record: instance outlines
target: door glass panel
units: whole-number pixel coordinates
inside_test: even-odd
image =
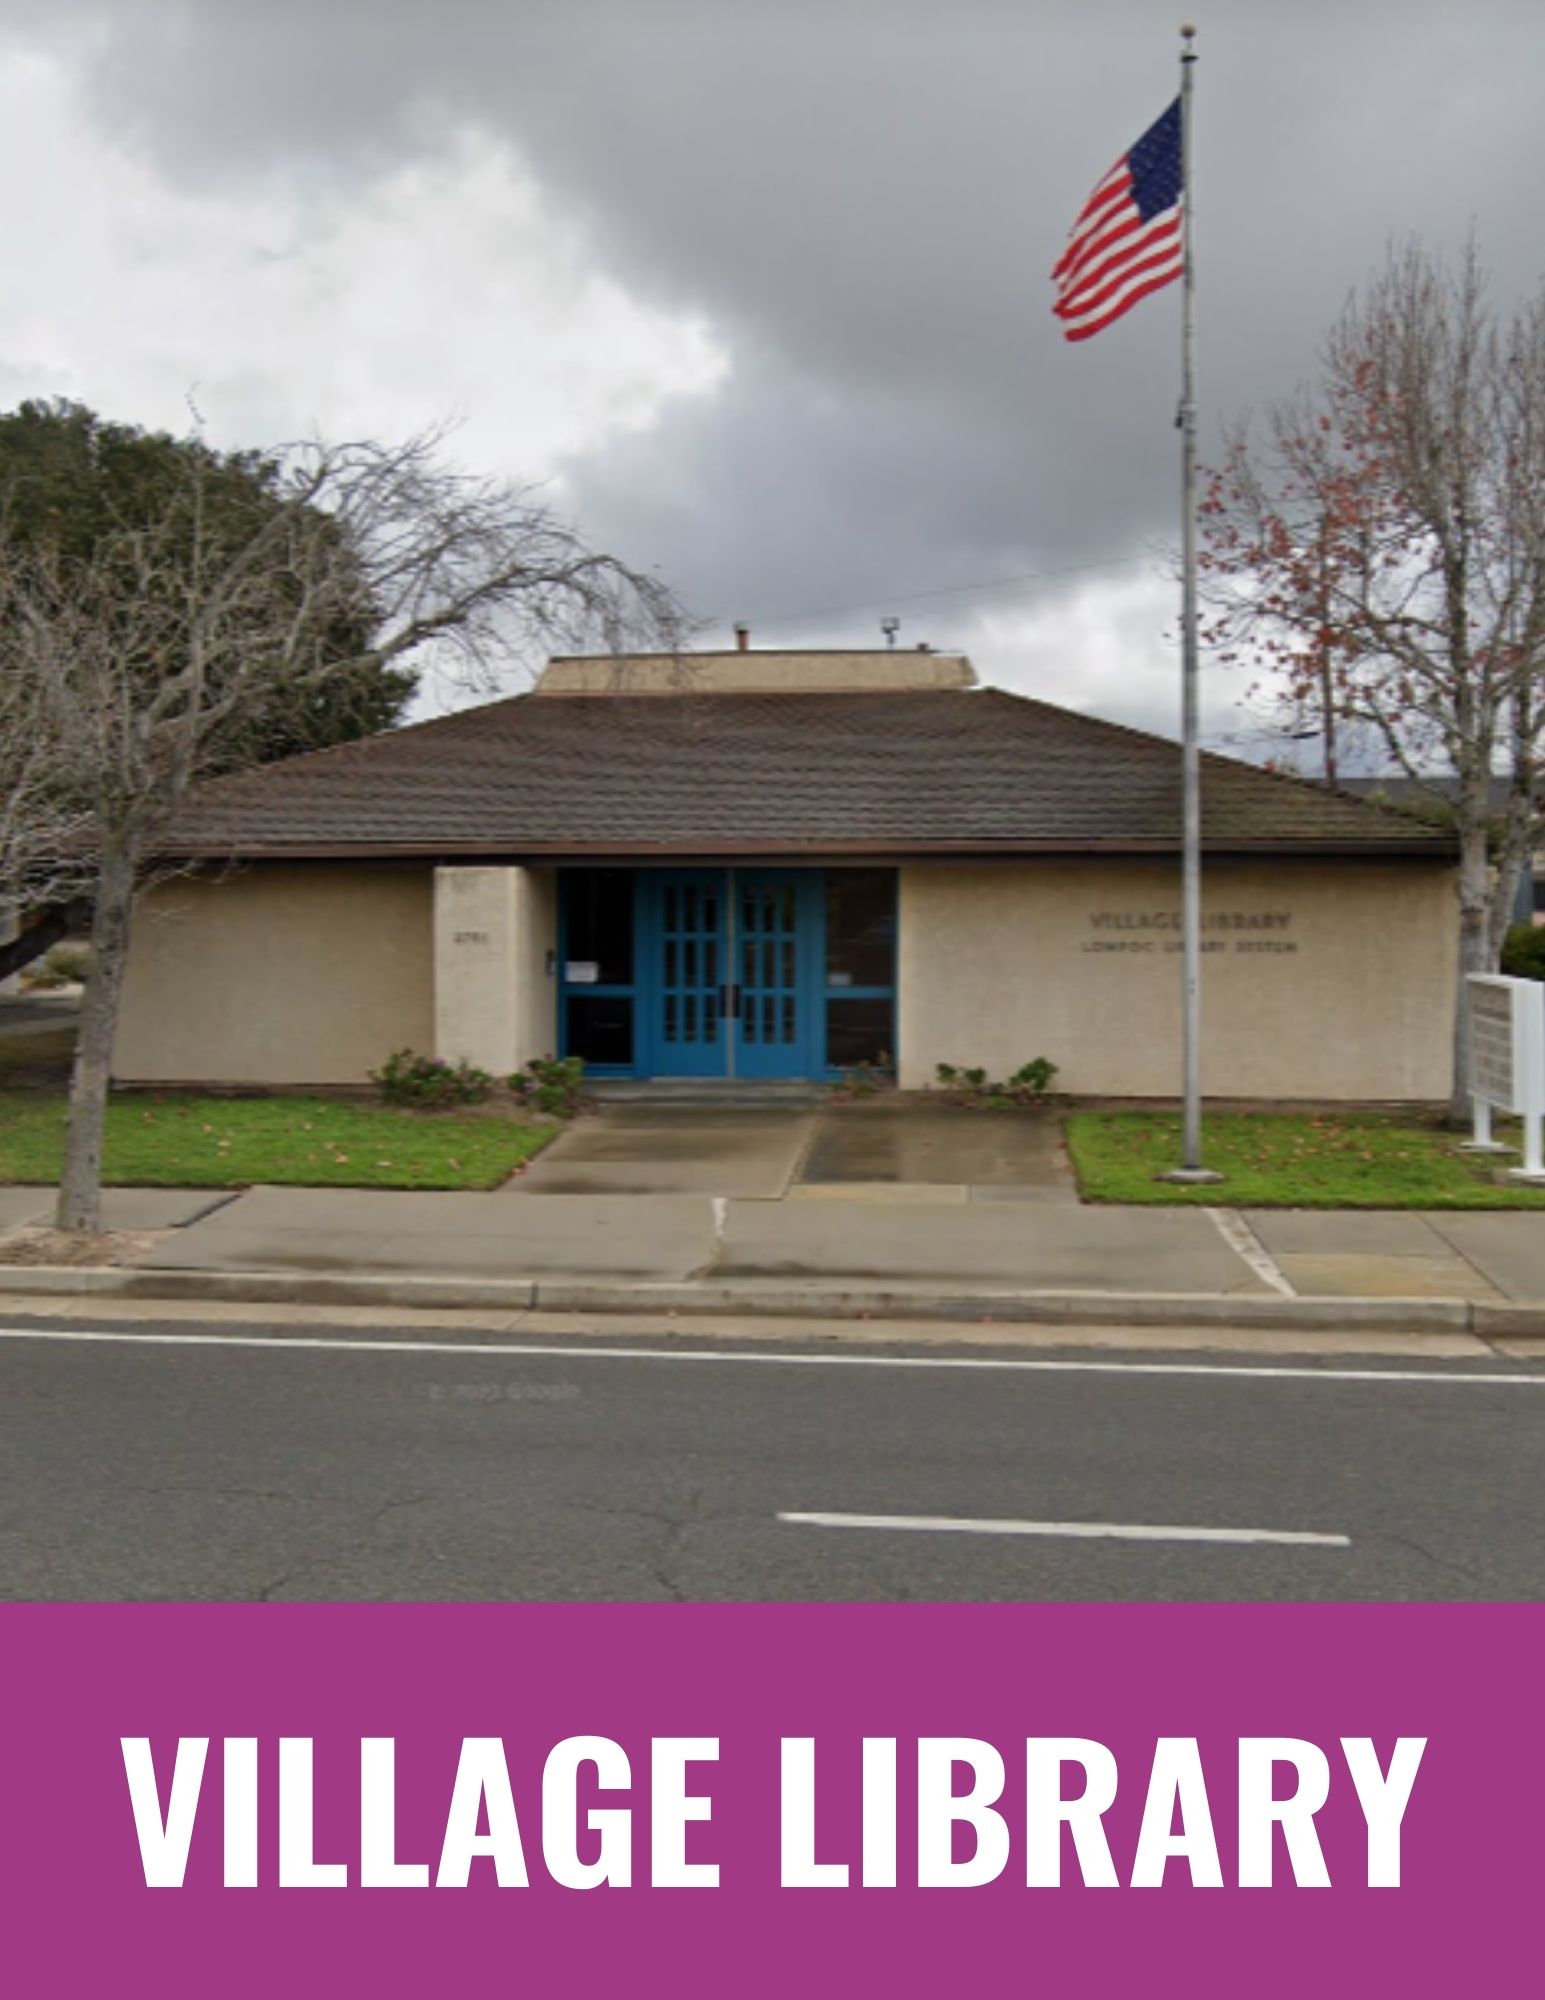
[[[827,1064],[842,1069],[859,1063],[894,1059],[895,1049],[894,1004],[891,999],[831,999],[826,1004]]]
[[[634,877],[631,871],[616,869],[585,869],[564,873],[566,959],[572,962],[593,963],[598,968],[593,983],[603,985],[631,985],[634,977]]]
[[[581,1057],[587,1064],[631,1066],[634,1059],[633,1017],[634,1005],[632,998],[591,995],[570,991],[566,1004],[567,1049],[570,1053]]]
[[[678,1039],[677,1016],[677,1002],[675,994],[667,993],[664,998],[664,1038],[669,1043],[674,1043]]]
[[[697,1002],[696,995],[689,992],[683,996],[682,1009],[683,1016],[682,1039],[689,1043],[697,1039]]]
[[[849,870],[829,870],[826,880],[826,934],[828,986],[893,986],[896,926],[896,873],[887,869]]]

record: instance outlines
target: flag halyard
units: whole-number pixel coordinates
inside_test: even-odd
[[[1140,300],[1183,276],[1184,240],[1181,106],[1178,97],[1096,186],[1070,231],[1068,242],[1052,274],[1058,289],[1053,311],[1063,322],[1066,339],[1084,340],[1119,318]]]

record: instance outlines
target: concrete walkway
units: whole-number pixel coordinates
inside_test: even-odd
[[[887,1096],[842,1103],[743,1104],[727,1107],[645,1099],[610,1104],[573,1124],[510,1188],[521,1194],[708,1194],[730,1199],[953,1203],[1014,1201],[1077,1207],[1077,1187],[1061,1141],[1059,1120],[1051,1114],[998,1114]]]

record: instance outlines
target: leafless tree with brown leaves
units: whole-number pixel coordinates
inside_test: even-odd
[[[155,861],[157,840],[190,787],[216,765],[280,689],[292,697],[362,664],[420,656],[483,685],[497,665],[530,649],[602,640],[612,652],[643,642],[674,651],[683,626],[673,595],[656,579],[592,550],[533,493],[461,474],[445,465],[437,433],[400,446],[303,444],[263,455],[268,501],[247,512],[218,502],[212,461],[190,453],[186,478],[152,519],[123,526],[81,560],[0,544],[0,643],[1,735],[26,747],[0,765],[16,852],[86,867],[94,912],[91,972],[83,1002],[57,1219],[63,1230],[99,1231],[101,1156],[111,1061],[137,888]],[[338,633],[368,631],[366,650],[339,656]]]
[[[1545,832],[1545,290],[1503,319],[1491,306],[1487,279],[1473,238],[1455,267],[1415,245],[1391,254],[1384,271],[1348,306],[1326,345],[1320,382],[1267,411],[1263,439],[1239,426],[1204,499],[1204,584],[1212,606],[1212,637],[1229,656],[1267,667],[1288,716],[1313,716],[1328,741],[1339,724],[1367,734],[1454,827],[1459,847],[1459,938],[1453,1116],[1465,1115],[1468,1080],[1464,974],[1494,970],[1522,873]],[[1506,805],[1499,815],[1492,796],[1494,777],[1505,779]]]

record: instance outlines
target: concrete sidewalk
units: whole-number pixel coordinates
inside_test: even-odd
[[[247,1192],[111,1189],[104,1204],[107,1228],[149,1235],[127,1267],[111,1270],[7,1268],[7,1289],[429,1305],[479,1303],[558,1309],[787,1312],[1174,1323],[1479,1327],[1490,1315],[1516,1331],[1545,1331],[1545,1213],[1298,1211],[1082,1206],[1051,1116],[988,1117],[948,1106],[894,1107],[884,1102],[842,1107],[623,1104],[577,1122],[519,1179],[486,1194],[258,1187]],[[51,1189],[0,1188],[0,1231],[49,1221]]]
[[[139,1267],[174,1270],[413,1273],[509,1278],[632,1279],[679,1284],[712,1280],[796,1280],[819,1285],[919,1283],[965,1290],[1075,1289],[1262,1294],[1271,1290],[1204,1211],[1178,1209],[1126,1210],[869,1202],[836,1205],[663,1195],[426,1194],[261,1188],[169,1234],[135,1260]]]
[[[113,1191],[107,1207],[109,1225],[158,1232],[125,1268],[56,1270],[18,1265],[0,1275],[6,1291],[162,1298],[630,1312],[799,1314],[1096,1324],[1469,1330],[1515,1336],[1545,1333],[1545,1216],[1522,1213],[1368,1214],[1046,1206],[1030,1203],[764,1201],[676,1195],[435,1194],[259,1188],[233,1198],[172,1191]],[[5,1225],[48,1220],[51,1191],[7,1189],[0,1210]]]

